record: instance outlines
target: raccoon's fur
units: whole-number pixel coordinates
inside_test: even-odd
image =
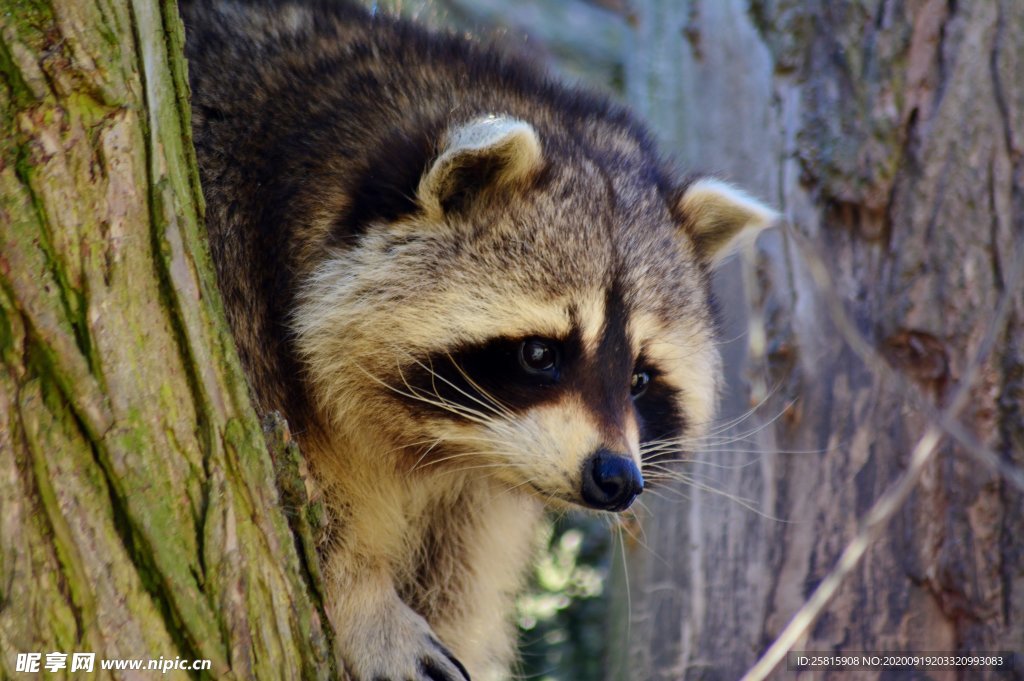
[[[711,178],[680,179],[660,161],[648,134],[626,111],[601,97],[554,84],[533,64],[459,37],[441,35],[340,2],[252,2],[213,0],[183,6],[193,101],[194,136],[207,204],[207,225],[227,313],[259,409],[282,411],[296,433],[334,523],[323,560],[338,655],[355,679],[505,679],[515,656],[510,611],[544,506],[623,510],[642,489],[641,472],[648,459],[701,432],[712,416],[720,371],[709,301],[709,272],[741,238],[770,223],[774,214],[755,200]]]

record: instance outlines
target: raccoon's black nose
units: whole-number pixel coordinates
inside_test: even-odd
[[[590,456],[583,464],[581,495],[586,504],[596,509],[619,512],[627,509],[643,490],[644,482],[640,471],[630,458],[602,449]]]

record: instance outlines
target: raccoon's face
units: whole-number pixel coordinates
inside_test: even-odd
[[[774,220],[771,210],[716,180],[697,180],[673,195],[656,184],[627,150],[598,160],[584,151],[562,150],[557,159],[543,153],[543,141],[529,123],[495,116],[448,131],[441,152],[417,184],[417,213],[367,229],[356,245],[334,253],[308,281],[295,322],[299,349],[320,407],[352,454],[390,458],[394,466],[415,471],[488,477],[556,505],[571,504],[612,511],[625,510],[642,490],[644,461],[676,446],[683,437],[698,436],[713,414],[720,365],[709,308],[707,275],[742,233],[754,231]]]

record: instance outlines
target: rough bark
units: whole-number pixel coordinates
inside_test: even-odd
[[[330,656],[309,576],[278,500],[270,455],[252,408],[222,314],[200,224],[201,199],[190,140],[182,30],[173,0],[20,0],[3,5],[0,23],[0,487],[0,676],[13,677],[17,652],[95,652],[98,658],[201,658],[213,661],[210,675],[219,678],[325,678],[332,675]]]
[[[969,406],[958,417],[966,429],[1010,466],[1024,465],[1024,285],[1005,290],[1016,246],[1024,235],[1024,5],[1008,2],[871,1],[826,3],[649,0],[634,2],[634,42],[628,54],[626,88],[689,165],[724,174],[781,206],[791,230],[762,238],[760,256],[725,271],[717,283],[726,315],[725,352],[733,381],[722,419],[755,410],[730,432],[748,435],[731,443],[711,443],[684,471],[704,486],[681,487],[682,498],[652,502],[643,543],[627,550],[632,600],[629,633],[618,678],[669,679],[739,678],[828,572],[874,501],[904,471],[910,451],[928,423],[926,404],[941,405],[965,376],[1002,296],[1010,296],[1009,318],[974,379]],[[1019,488],[946,440],[916,490],[798,648],[825,651],[1024,651],[1024,498]],[[861,337],[890,363],[886,372],[867,366],[830,319],[839,305]],[[833,295],[814,278],[804,240],[826,261]],[[994,672],[941,671],[929,678],[985,678]],[[850,672],[818,673],[808,678],[850,678]],[[880,672],[863,671],[856,678],[881,678]]]

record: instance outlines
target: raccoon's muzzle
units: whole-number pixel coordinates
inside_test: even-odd
[[[588,506],[596,509],[617,512],[626,510],[643,490],[644,482],[640,471],[631,459],[623,455],[619,455],[602,448],[587,458],[583,465],[582,472],[581,497]]]

